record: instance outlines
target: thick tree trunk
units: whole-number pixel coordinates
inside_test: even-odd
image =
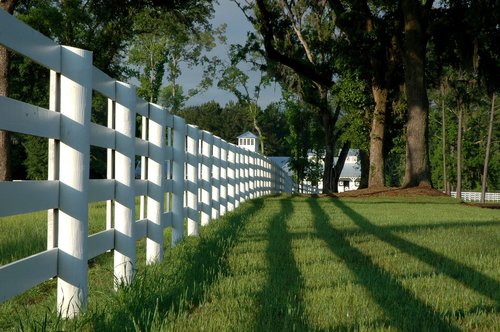
[[[404,33],[403,54],[406,94],[408,106],[406,160],[404,182],[403,187],[426,186],[431,186],[430,167],[428,153],[428,115],[429,105],[425,80],[425,64],[426,38],[423,26],[423,19],[419,2],[414,0],[402,0],[402,7],[404,19]]]
[[[346,158],[347,158],[350,147],[350,142],[348,141],[344,143],[336,163],[334,167],[333,168],[333,188],[332,192],[337,193],[338,191],[338,182],[345,163]]]
[[[368,187],[369,169],[369,157],[367,153],[363,149],[359,149],[359,156],[361,172],[360,184],[358,188],[359,189],[363,189]]]
[[[325,150],[324,166],[323,179],[323,193],[328,193],[332,192],[333,188],[332,174],[333,166],[334,152],[333,150],[334,146],[333,137],[333,128],[331,116],[327,111],[321,115],[322,125],[324,130]]]
[[[485,198],[487,183],[488,168],[489,160],[491,145],[492,134],[494,118],[495,106],[495,92],[492,95],[492,102],[489,123],[487,141],[486,147],[485,158],[483,169],[482,183],[481,190],[481,197],[480,202],[485,204]]]
[[[11,168],[10,163],[10,148],[11,144],[10,137],[10,133],[7,131],[0,131],[0,181],[8,181],[12,180]],[[0,96],[8,96],[8,78],[9,56],[9,51],[4,47],[0,45]]]
[[[385,162],[383,152],[387,103],[388,90],[386,89],[373,86],[372,91],[375,103],[375,108],[372,121],[370,136],[369,172],[368,188],[384,187],[384,172]]]
[[[6,131],[0,131],[0,181],[8,181],[12,180],[11,163],[10,149],[11,145],[10,137],[10,133]],[[0,96],[8,96],[8,74],[10,59],[9,51],[4,47],[0,45]],[[12,14],[17,0],[11,0],[9,1],[0,1],[0,8]]]

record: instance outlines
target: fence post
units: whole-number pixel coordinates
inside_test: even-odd
[[[116,104],[114,100],[108,99],[107,116],[107,127],[114,130],[115,128],[115,112]],[[115,150],[111,149],[107,149],[107,179],[114,179],[115,177],[114,171],[115,165],[114,161],[115,159]],[[113,200],[106,200],[106,229],[113,229]]]
[[[147,163],[148,194],[147,195],[147,237],[146,260],[148,264],[156,262],[160,262],[163,260],[164,246],[164,241],[162,220],[162,216],[164,209],[164,194],[163,190],[164,174],[164,166],[166,158],[165,150],[166,144],[166,111],[150,103],[149,108],[150,117],[148,123],[149,157]]]
[[[227,210],[227,200],[228,202],[227,193],[228,185],[227,176],[227,142],[221,139],[220,152],[221,161],[220,166],[220,214],[221,216],[225,214]]]
[[[185,147],[186,141],[186,130],[185,119],[174,115],[173,136],[173,151],[172,174],[173,187],[172,194],[172,246],[174,246],[182,240],[184,236],[184,194],[185,186],[184,165],[186,157]]]
[[[121,283],[130,285],[135,271],[136,257],[135,214],[135,109],[137,102],[135,87],[125,83],[116,82],[116,111],[115,124],[116,128],[115,177],[116,184],[115,191],[115,240],[114,263],[114,270],[116,286]]]
[[[59,165],[60,190],[59,194],[58,261],[58,276],[57,295],[58,309],[63,318],[72,318],[86,308],[88,292],[88,200],[89,179],[90,125],[92,94],[92,52],[70,47],[61,46],[61,76],[60,80],[61,98],[61,131]]]
[[[235,159],[233,147],[233,144],[229,143],[226,145],[227,149],[227,211],[233,211],[235,207]]]
[[[187,125],[187,198],[187,206],[188,228],[188,236],[196,236],[199,234],[198,191],[198,151],[199,153],[198,144],[199,140],[198,136],[199,130],[194,125]]]
[[[221,139],[215,136],[213,138],[213,149],[212,156],[213,154],[212,171],[212,219],[216,219],[220,217],[220,182],[221,184],[220,178],[221,170],[220,172],[221,160],[221,149],[220,151]]]
[[[239,147],[235,145],[233,145],[234,159],[234,173],[235,171],[234,178],[235,176],[234,189],[235,193],[234,194],[234,204],[236,209],[240,204],[240,158]]]
[[[201,212],[201,225],[203,226],[208,225],[211,219],[212,215],[212,185],[211,181],[212,161],[211,157],[212,155],[213,136],[210,132],[206,131],[202,131],[202,163],[201,170],[202,182],[201,189],[202,187],[201,200],[202,205]]]
[[[59,141],[54,139],[48,139],[48,180],[59,180]],[[58,246],[57,235],[58,237],[58,209],[49,209],[47,216],[47,250],[54,248]],[[54,71],[50,71],[50,96],[49,107],[51,111],[60,112],[60,74]]]

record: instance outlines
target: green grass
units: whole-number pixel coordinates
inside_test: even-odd
[[[199,238],[189,238],[176,248],[165,250],[165,262],[146,268],[141,265],[133,285],[112,293],[112,263],[109,255],[99,256],[91,268],[89,308],[86,314],[74,321],[61,321],[55,314],[55,289],[53,280],[41,285],[37,295],[24,294],[0,306],[0,328],[37,330],[170,331],[216,330],[227,331],[310,331],[319,330],[446,331],[496,331],[500,325],[500,215],[498,211],[465,206],[449,198],[395,198],[343,199],[276,196],[251,201],[203,229]],[[39,303],[31,304],[33,298],[38,299]]]

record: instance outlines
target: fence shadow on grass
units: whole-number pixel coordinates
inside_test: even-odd
[[[345,203],[335,198],[332,203],[339,208],[344,213],[358,226],[362,229],[374,235],[381,240],[410,255],[432,266],[438,271],[457,281],[496,302],[497,306],[497,310],[500,309],[500,283],[488,276],[470,267],[445,256],[439,254],[427,248],[411,242],[395,235],[383,227],[378,226],[372,223],[366,218],[349,207]]]
[[[221,220],[211,221],[216,225],[211,225],[202,231],[198,238],[187,238],[174,249],[167,252],[163,263],[149,267],[143,274],[139,273],[130,287],[122,290],[121,294],[122,298],[117,301],[117,306],[105,321],[98,319],[91,328],[98,330],[119,331],[135,326],[139,330],[149,331],[156,319],[160,319],[168,312],[174,314],[181,311],[191,311],[197,308],[203,299],[205,291],[213,284],[219,275],[228,270],[227,254],[229,250],[236,242],[245,224],[244,221],[263,206],[263,198],[258,198],[244,204],[237,210],[224,216]]]
[[[303,299],[301,297],[301,290],[304,289],[304,282],[293,256],[292,245],[292,235],[287,228],[287,221],[294,211],[291,198],[282,198],[280,201],[280,211],[269,218],[269,225],[268,223],[266,258],[268,262],[269,270],[266,284],[261,290],[257,296],[257,300],[261,307],[255,323],[254,331],[306,331],[310,330],[305,319]]]
[[[424,303],[392,278],[390,274],[386,273],[373,263],[370,258],[354,247],[350,245],[345,233],[335,228],[330,222],[330,217],[320,206],[317,199],[312,198],[308,200],[318,237],[324,241],[332,252],[341,259],[356,276],[358,281],[369,291],[371,296],[385,312],[390,320],[389,324],[403,331],[460,331],[443,320],[429,305]]]

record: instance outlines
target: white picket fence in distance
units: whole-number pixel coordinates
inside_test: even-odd
[[[131,283],[136,265],[136,240],[147,237],[146,258],[148,263],[162,261],[164,249],[163,231],[167,227],[172,227],[172,246],[183,239],[185,217],[189,235],[198,235],[200,224],[205,225],[249,199],[278,192],[292,192],[294,185],[286,173],[264,156],[243,149],[186,123],[184,119],[173,115],[161,107],[138,98],[134,87],[111,78],[92,65],[92,52],[57,44],[0,9],[0,44],[35,61],[51,71],[49,110],[6,97],[0,97],[0,129],[43,137],[49,139],[49,176],[47,181],[28,181],[0,182],[0,217],[44,210],[48,210],[47,250],[0,267],[0,303],[53,277],[57,277],[57,307],[64,317],[73,317],[86,307],[88,293],[88,260],[110,250],[114,250],[114,277],[117,282]],[[90,145],[107,149],[107,179],[99,180],[89,179]],[[88,204],[106,200],[106,230],[89,236],[88,223]],[[98,92],[108,98],[108,125],[104,126],[91,122],[92,91]],[[142,179],[135,179],[135,156],[141,156]],[[135,137],[137,115],[143,116],[141,138]],[[141,195],[140,220],[135,220],[135,200]]]
[[[480,202],[481,197],[481,193],[479,192],[462,192],[461,195],[461,199],[466,202]],[[485,193],[485,202],[500,202],[500,193]],[[452,191],[450,197],[457,198],[457,193]]]

